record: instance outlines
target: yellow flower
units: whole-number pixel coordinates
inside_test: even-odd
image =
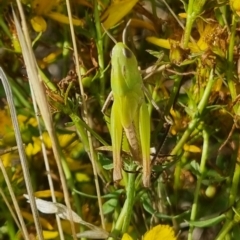
[[[5,109],[1,110],[0,111],[0,136],[2,136],[8,131],[6,130],[12,129],[12,123],[11,118],[7,110]]]
[[[102,20],[105,29],[107,30],[116,24],[127,15],[136,4],[139,1],[135,0],[114,0],[116,1],[112,1],[110,5],[105,9],[101,17],[101,22]]]
[[[29,143],[26,147],[25,149],[26,153],[26,155],[30,157],[31,156],[38,154],[41,150],[41,142],[40,138],[34,137],[32,137],[33,143]]]
[[[186,128],[188,123],[188,119],[185,116],[181,115],[181,113],[171,108],[170,112],[173,119],[173,125],[171,127],[171,134],[174,135],[178,134],[178,133]]]
[[[27,124],[28,124],[34,127],[37,127],[38,125],[37,119],[33,117],[32,117],[28,120]]]
[[[171,226],[167,225],[157,225],[147,232],[145,234],[143,238],[143,240],[176,240],[175,234],[173,228]]]
[[[147,37],[146,40],[151,43],[158,46],[162,47],[166,49],[170,49],[171,47],[170,43],[170,39],[163,39],[151,36],[152,37]],[[172,41],[174,41],[173,39]]]
[[[225,33],[224,32],[223,30],[218,24],[214,23],[207,23],[202,20],[203,19],[198,19],[196,22],[196,26],[197,30],[199,33],[199,37],[200,38],[196,39],[196,43],[189,42],[188,47],[190,49],[191,53],[196,53],[200,52],[205,51],[210,48],[211,48],[212,51],[216,50],[219,55],[221,55],[223,50],[224,52],[226,47],[222,39],[226,39],[222,37],[219,36]],[[158,46],[168,49],[172,49],[175,46],[180,45],[178,41],[174,39],[168,38],[170,39],[163,39],[155,37],[147,37],[146,40],[151,43]]]
[[[184,144],[183,148],[184,150],[185,151],[195,153],[200,153],[202,151],[201,148],[197,147],[199,146],[193,145]]]
[[[76,136],[76,134],[74,133],[70,133],[66,134],[59,134],[58,136],[59,142],[61,147],[64,148],[69,147],[72,143],[73,145],[74,147],[74,144],[73,143],[74,141],[76,146],[77,142],[77,141],[75,143]]]
[[[240,16],[240,1],[238,0],[230,0],[230,6],[233,12],[236,12],[237,15]]]
[[[38,16],[34,16],[30,21],[31,21],[31,24],[33,28],[36,32],[44,32],[47,28],[47,24],[46,22],[42,17]]]
[[[69,20],[67,16],[59,12],[61,9],[62,5],[61,5],[59,0],[33,0],[31,5],[34,13],[35,13],[35,16],[30,20],[33,28],[36,32],[43,32],[47,29],[47,24],[43,16],[45,16],[61,23],[69,24]],[[71,20],[73,21],[73,25],[78,26],[83,26],[84,22],[80,19],[74,18]]]
[[[189,45],[188,45],[192,52],[196,52],[203,51],[207,49],[214,43],[214,39],[216,34],[216,32],[218,25],[214,23],[206,23],[201,19],[200,19],[196,21],[197,29],[199,33],[200,37],[197,42],[197,44],[193,43],[189,43]]]
[[[52,143],[50,138],[48,132],[43,132],[42,137],[43,137],[43,141],[47,149],[48,147],[48,149],[52,148]]]
[[[122,238],[122,240],[133,240],[131,236],[126,233],[125,232]]]
[[[12,160],[11,162],[12,158],[11,157],[11,153],[9,153],[1,155],[1,159],[3,163],[4,167],[10,167],[12,164]]]

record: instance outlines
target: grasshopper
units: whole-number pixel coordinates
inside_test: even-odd
[[[113,172],[113,177],[114,181],[118,181],[122,179],[122,163],[121,154],[123,131],[125,132],[128,142],[130,151],[132,158],[143,166],[143,176],[142,178],[144,187],[149,187],[150,185],[151,166],[150,161],[150,117],[147,104],[145,100],[142,77],[138,69],[138,63],[133,53],[124,43],[118,41],[113,48],[112,53],[111,66],[112,64],[111,75],[111,84],[113,99],[113,104],[111,112],[111,129],[110,127],[112,141],[113,157],[113,163],[114,167]]]

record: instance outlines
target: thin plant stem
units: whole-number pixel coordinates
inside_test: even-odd
[[[234,79],[233,74],[234,58],[233,60],[234,54],[234,44],[235,42],[237,21],[235,13],[234,15],[233,13],[232,20],[230,35],[230,40],[229,44],[227,60],[228,62],[228,66],[226,74],[227,81],[230,93],[233,100],[235,100],[237,96],[237,94],[236,85]],[[235,113],[239,113],[239,108],[240,106],[238,102],[233,108],[235,112]]]
[[[234,50],[235,38],[237,22],[236,16],[234,13],[232,16],[232,21],[230,35],[230,40],[229,44],[227,60],[228,60],[228,66],[226,76],[229,89],[232,99],[235,100],[237,96],[236,86],[233,75],[234,58]],[[229,201],[229,206],[233,205],[237,196],[237,191],[239,187],[240,170],[239,163],[239,155],[236,162],[235,167],[230,190]],[[227,214],[227,219],[219,234],[217,238],[217,240],[221,240],[225,238],[225,237],[234,225],[234,221],[232,220],[233,216],[233,211],[229,210]],[[234,112],[238,115],[239,113],[240,107],[239,103],[235,103],[237,104],[233,107]],[[233,161],[236,161],[235,158],[236,158],[235,154],[232,155]],[[239,136],[237,136],[237,141],[239,141]],[[238,149],[239,147],[239,142],[238,144]],[[237,151],[235,152],[239,152],[239,150]]]
[[[29,102],[25,92],[21,89],[15,80],[14,80],[10,77],[8,77],[8,80],[11,86],[14,97],[16,97],[22,104],[24,106],[28,109],[31,109],[32,107],[30,102]]]
[[[13,15],[15,24],[22,50],[23,57],[25,62],[30,83],[34,91],[34,95],[35,97],[49,135],[52,142],[52,147],[58,170],[63,189],[64,198],[67,208],[71,210],[70,198],[69,195],[66,181],[61,163],[61,158],[60,154],[61,150],[56,133],[54,129],[52,119],[49,108],[47,100],[42,83],[38,69],[35,57],[33,53],[31,42],[28,30],[24,13],[21,2],[17,0],[17,3],[21,18],[22,22],[23,30],[22,30],[19,22],[13,9]],[[76,234],[75,227],[73,222],[72,211],[70,211],[70,223],[73,237],[76,240]],[[24,34],[22,33],[24,29]]]
[[[176,155],[182,148],[185,143],[186,142],[193,131],[194,130],[201,119],[200,118],[203,112],[203,111],[207,105],[208,100],[211,93],[211,90],[213,85],[215,81],[213,74],[213,68],[210,73],[209,80],[207,81],[207,85],[204,92],[200,102],[199,103],[197,107],[195,116],[194,117],[190,123],[189,122],[187,130],[184,133],[180,140],[179,140],[177,144],[171,152],[170,156],[171,155]]]
[[[7,215],[7,221],[6,223],[8,235],[10,240],[15,240],[16,238],[15,232],[15,228],[13,220],[11,216],[9,215]]]
[[[230,190],[229,201],[229,206],[233,205],[237,198],[238,194],[239,187],[240,175],[240,167],[239,163],[240,161],[239,156],[235,165],[234,175],[233,176],[232,181],[232,185]],[[240,151],[240,149],[237,150]],[[240,147],[239,145],[238,147]]]
[[[212,87],[214,83],[213,68],[210,73],[209,79],[206,87],[202,97],[197,107],[195,116],[194,117],[188,125],[188,127],[177,144],[171,152],[170,155],[176,155],[180,153],[183,147],[183,146],[189,138],[193,131],[194,131],[201,120],[201,116],[203,112],[203,111],[207,105],[209,97],[210,96]],[[178,189],[180,176],[180,171],[174,173],[174,189]],[[181,164],[180,162],[178,165],[177,163],[176,169],[179,169],[179,164]]]
[[[237,17],[234,13],[232,16],[232,21],[230,34],[230,38],[227,57],[228,65],[226,72],[226,74],[227,82],[232,99],[235,100],[237,96],[237,91],[233,73],[234,63],[234,47],[236,35],[237,19],[236,20]],[[235,165],[234,173],[232,178],[229,197],[229,206],[231,206],[235,203],[237,196],[237,192],[239,188],[240,169],[239,164],[239,160],[237,157],[237,162]],[[227,219],[222,228],[222,229],[216,239],[219,240],[225,239],[229,239],[229,233],[235,224],[234,220],[233,219],[233,211],[229,210],[226,215],[227,215]],[[239,105],[240,107],[239,103],[235,103],[237,104],[233,106],[234,113],[238,115],[240,110]],[[235,142],[237,146],[235,150],[235,153],[239,152],[239,136],[237,136],[237,138]],[[232,154],[232,161],[235,162],[236,160],[236,154]]]
[[[189,40],[191,33],[193,23],[195,19],[196,18],[192,16],[193,6],[195,0],[189,0],[187,10],[187,16],[186,25],[184,33],[183,42],[183,48],[187,48]]]
[[[227,234],[233,227],[236,223],[237,222],[231,221],[226,225],[226,227],[221,228],[223,229],[220,234],[216,237],[216,240],[223,240],[227,239],[225,238]]]
[[[152,11],[154,19],[155,18],[157,18],[157,10],[155,9],[157,9],[156,5],[156,1],[152,0],[150,1],[151,3]]]
[[[21,136],[20,129],[18,124],[16,111],[13,100],[12,92],[6,76],[1,67],[0,69],[0,77],[3,84],[7,99],[9,106],[10,111],[16,138],[16,140],[20,157],[22,169],[23,171],[24,179],[29,197],[30,204],[33,215],[33,217],[35,224],[36,230],[38,234],[39,238],[43,240],[42,228],[39,220],[39,216],[36,205],[34,197],[33,188],[32,188],[30,172],[29,173],[29,168]]]
[[[96,38],[96,43],[98,54],[98,59],[100,75],[100,102],[101,106],[103,106],[105,101],[105,79],[104,62],[103,43],[102,37],[101,24],[99,14],[99,5],[97,0],[94,0],[94,17],[96,30],[96,34],[97,40]]]
[[[87,153],[89,154],[90,149],[89,146],[88,138],[87,138],[85,130],[84,131],[82,124],[82,120],[74,113],[72,112],[68,114],[72,120],[73,121],[78,132],[84,145],[84,147]],[[98,174],[99,174],[103,181],[105,181],[109,182],[110,180],[109,176],[104,169],[103,170],[100,165],[98,168],[100,169],[100,168],[102,169]],[[94,159],[97,159],[97,156],[95,151],[93,152],[94,156]],[[97,163],[98,165],[98,162]]]
[[[180,76],[176,75],[174,81],[174,85],[172,90],[171,93],[168,103],[165,109],[164,115],[167,116],[169,115],[170,111],[171,108],[174,107],[176,100],[176,98],[178,94],[181,84],[182,76]]]
[[[128,173],[128,180],[126,190],[126,199],[123,207],[119,216],[118,216],[116,224],[113,231],[112,232],[114,236],[125,233],[128,229],[131,219],[132,215],[133,207],[135,199],[135,184],[136,174],[134,173]]]
[[[50,91],[57,92],[58,90],[56,86],[54,86],[56,85],[52,83],[49,79],[39,67],[38,70],[40,74],[41,78]]]
[[[49,185],[51,193],[52,200],[55,204],[56,203],[56,199],[54,191],[54,186],[50,173],[51,171],[49,163],[47,154],[46,147],[43,140],[43,133],[41,125],[41,123],[38,113],[37,115],[38,109],[37,104],[35,99],[34,96],[33,90],[30,84],[30,88],[32,96],[34,111],[36,116],[37,124],[38,122],[39,137],[41,141],[41,145],[45,168],[48,174],[47,175]],[[56,220],[60,238],[62,240],[64,240],[63,230],[59,216],[56,214],[55,213]]]
[[[194,194],[194,199],[191,212],[190,221],[195,221],[196,219],[198,207],[198,201],[200,193],[200,190],[203,178],[204,178],[204,174],[206,171],[206,162],[208,158],[209,146],[210,146],[209,141],[209,135],[208,131],[204,128],[203,129],[203,148],[200,165],[199,172],[200,176],[199,174],[197,181],[197,185]],[[188,240],[191,240],[194,227],[190,224],[190,228],[188,232]]]
[[[134,202],[135,198],[135,182],[136,174],[132,173],[129,173],[128,176],[127,197],[127,203],[126,212],[127,214],[125,216],[122,228],[122,233],[123,233],[127,232],[131,219],[132,215]]]
[[[70,25],[70,29],[72,40],[74,52],[74,56],[76,64],[76,70],[78,77],[81,95],[83,98],[82,97],[83,109],[83,116],[85,121],[88,126],[89,120],[89,119],[86,102],[84,98],[85,95],[83,85],[81,79],[80,67],[78,59],[78,54],[76,41],[75,34],[72,21],[72,15],[69,0],[66,0],[67,9]],[[105,229],[105,224],[102,206],[102,203],[100,189],[98,177],[97,165],[96,162],[97,162],[96,155],[94,152],[93,146],[91,132],[87,131],[88,140],[90,152],[90,159],[92,164],[96,189],[97,194],[98,198],[98,203],[100,215],[101,220],[102,228]]]
[[[198,16],[199,15],[200,15],[202,11],[205,4],[206,0],[189,0],[187,10],[187,16],[186,25],[183,38],[183,48],[187,48],[188,46],[189,41],[191,34],[193,24]]]
[[[21,214],[21,211],[16,198],[7,173],[3,164],[2,160],[0,158],[0,167],[6,183],[12,200],[17,216],[16,216],[6,198],[1,188],[0,189],[0,193],[8,207],[17,225],[22,232],[26,240],[30,240],[26,225]],[[19,221],[18,223],[17,217],[18,216]]]
[[[236,134],[235,137],[236,148],[234,152],[236,153],[234,154],[232,154],[232,162],[236,162],[231,184],[231,186],[229,194],[229,200],[228,205],[231,206],[234,204],[238,196],[239,189],[240,173],[240,164],[239,166],[240,158],[239,154],[240,150],[240,139],[239,134]],[[222,228],[222,229],[219,234],[217,239],[224,239],[225,235],[228,234],[228,233],[233,226],[234,225],[233,216],[233,211],[231,210],[229,210],[226,215],[227,215],[227,219]]]
[[[166,6],[172,15],[178,23],[183,30],[185,28],[183,24],[179,19],[177,16],[166,1],[164,0],[161,1],[166,5]]]
[[[1,14],[0,19],[0,26],[3,30],[6,35],[11,39],[12,39],[12,35],[4,21],[4,15]]]
[[[234,217],[225,224],[224,225],[222,229],[216,238],[216,240],[231,240],[232,238],[231,239],[231,234],[229,234],[231,230],[235,225],[239,224],[240,220],[239,209],[240,211],[240,201],[238,201],[236,205],[236,209],[235,210],[232,206],[232,211],[236,212],[235,213]]]

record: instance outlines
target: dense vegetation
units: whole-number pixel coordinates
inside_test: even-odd
[[[240,178],[239,91],[240,76],[239,31],[240,2],[236,0],[158,0],[146,1],[128,0],[102,1],[74,0],[70,1],[56,0],[21,0],[16,1],[0,1],[0,76],[3,83],[0,89],[1,104],[0,115],[0,169],[0,239],[143,239],[147,240],[182,239],[194,240],[207,239],[239,239],[240,227],[239,182]],[[105,102],[112,88],[114,97]],[[141,112],[142,106],[147,106],[147,111]],[[11,85],[12,95],[7,86],[7,82]],[[122,108],[122,98],[127,100]],[[116,45],[121,42],[127,45]],[[135,80],[137,85],[131,85]],[[151,160],[148,164],[151,151]]]

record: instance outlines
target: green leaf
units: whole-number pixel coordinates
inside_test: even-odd
[[[225,214],[222,214],[222,215],[212,218],[204,220],[198,221],[190,221],[189,224],[191,224],[193,226],[202,228],[206,227],[213,226],[224,220],[225,220],[226,217]]]
[[[118,200],[116,199],[111,199],[109,200],[103,204],[103,211],[104,215],[107,214],[108,214],[114,211],[118,204]]]

